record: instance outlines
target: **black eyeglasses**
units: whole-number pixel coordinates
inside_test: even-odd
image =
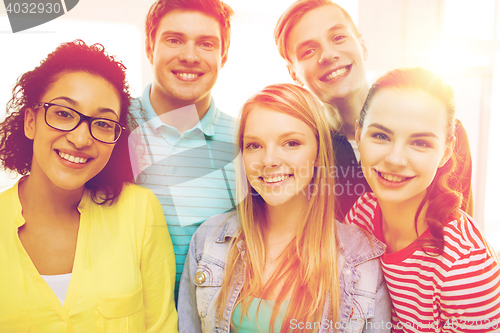
[[[52,103],[39,103],[34,106],[35,109],[42,107],[45,109],[45,121],[48,126],[54,129],[66,132],[74,131],[83,121],[88,121],[90,133],[95,140],[105,143],[110,144],[116,143],[125,127],[118,122],[105,118],[93,117],[87,116],[73,109],[66,106]]]

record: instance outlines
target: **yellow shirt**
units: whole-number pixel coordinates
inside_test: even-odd
[[[152,192],[134,185],[126,185],[117,202],[110,206],[101,206],[92,202],[87,190],[78,207],[80,214],[80,224],[72,275],[63,306],[36,269],[18,237],[18,228],[25,223],[18,195],[18,184],[0,195],[0,332],[46,332],[50,333],[69,332],[177,332],[177,316],[173,296],[175,273],[175,260],[172,245],[161,206]]]

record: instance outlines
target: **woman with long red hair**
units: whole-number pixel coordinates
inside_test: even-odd
[[[448,179],[452,174],[454,163],[453,145],[455,141],[454,94],[452,89],[437,76],[423,68],[396,69],[381,77],[371,88],[360,116],[356,134],[364,174],[373,192],[362,195],[346,217],[347,222],[354,223],[373,234],[387,245],[386,253],[380,258],[393,306],[393,328],[395,332],[498,332],[500,324],[500,267],[474,220],[460,209],[461,194],[450,189]]]

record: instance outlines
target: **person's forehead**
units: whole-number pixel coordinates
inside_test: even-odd
[[[343,26],[353,34],[355,29],[350,21],[342,10],[337,6],[332,4],[328,4],[313,9],[304,14],[290,30],[288,37],[288,51],[291,53],[297,44],[308,40],[317,38],[327,33],[331,28]]]
[[[170,30],[183,33],[196,32],[204,31],[208,35],[215,35],[220,39],[221,37],[220,24],[216,18],[208,14],[201,11],[180,9],[174,9],[164,14],[158,24],[157,33],[166,30]]]

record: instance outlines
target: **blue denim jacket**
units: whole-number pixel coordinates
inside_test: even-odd
[[[181,280],[178,305],[179,329],[180,333],[210,332],[221,333],[230,331],[230,322],[234,306],[244,282],[244,274],[237,274],[242,277],[235,281],[234,291],[224,311],[222,322],[216,319],[216,304],[224,274],[227,255],[240,229],[240,225],[237,215],[234,211],[212,217],[202,224],[192,237]],[[325,305],[323,319],[317,323],[303,323],[290,321],[290,330],[316,325],[320,332],[333,332],[334,327],[340,333],[363,332],[390,332],[390,314],[391,304],[378,259],[384,251],[385,245],[370,235],[354,226],[337,222],[337,236],[340,254],[338,260],[341,300],[338,323],[328,320],[327,313],[328,304]],[[244,262],[240,259],[237,270],[245,270]],[[235,245],[243,252],[242,241]]]

